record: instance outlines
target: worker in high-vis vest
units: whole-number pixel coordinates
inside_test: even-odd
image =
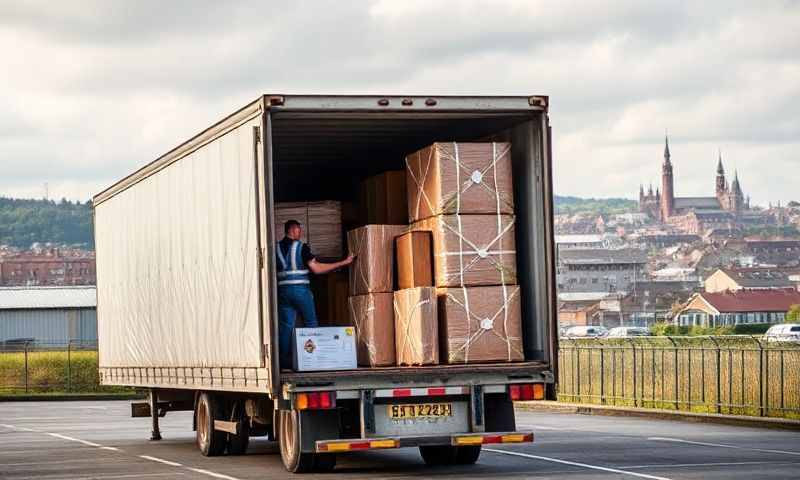
[[[297,220],[289,220],[284,224],[285,234],[283,239],[278,242],[276,250],[277,262],[279,333],[279,343],[281,368],[291,368],[291,340],[298,312],[302,317],[305,327],[318,327],[313,295],[310,286],[310,272],[316,274],[325,274],[353,263],[354,257],[351,253],[346,259],[332,263],[325,263],[317,260],[313,254],[310,247],[300,240],[302,236],[302,226]]]

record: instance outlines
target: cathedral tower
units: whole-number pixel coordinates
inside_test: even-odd
[[[661,202],[661,217],[662,221],[665,221],[672,216],[674,209],[674,194],[673,169],[670,158],[671,157],[668,142],[668,138],[665,136],[664,160],[662,166],[662,177]]]
[[[716,181],[716,194],[717,198],[721,200],[727,191],[727,187],[725,175],[724,168],[722,163],[721,152],[719,152]]]

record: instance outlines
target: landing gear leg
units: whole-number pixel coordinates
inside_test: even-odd
[[[158,441],[162,439],[160,432],[159,424],[158,409],[158,403],[157,392],[155,389],[151,389],[149,395],[149,399],[152,422],[151,441]]]

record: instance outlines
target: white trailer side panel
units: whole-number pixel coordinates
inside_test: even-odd
[[[99,364],[104,367],[262,367],[259,310],[254,141],[253,127],[260,124],[260,117],[256,116],[184,157],[97,205],[95,209],[95,232],[97,256]]]

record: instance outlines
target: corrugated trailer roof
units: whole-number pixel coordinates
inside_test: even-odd
[[[48,286],[44,287],[0,287],[0,310],[23,309],[47,309],[70,308],[93,308],[97,306],[95,286]]]

